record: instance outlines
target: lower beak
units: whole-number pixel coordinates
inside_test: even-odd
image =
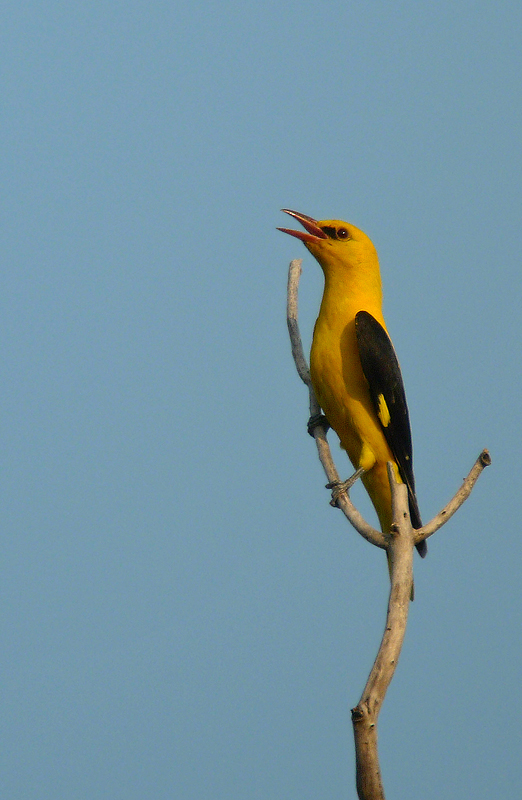
[[[326,239],[328,238],[321,228],[319,228],[316,220],[309,216],[287,209],[282,209],[283,212],[288,214],[300,222],[307,232],[297,231],[285,228],[276,228],[279,230],[297,238],[305,243],[314,242],[320,239]]]

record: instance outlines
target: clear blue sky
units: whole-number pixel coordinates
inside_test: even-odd
[[[431,541],[429,558],[415,563],[416,596],[403,654],[380,720],[381,757],[387,798],[484,799],[520,796],[521,640],[521,256],[522,7],[519,2],[265,2],[6,2],[1,13],[1,230],[0,353],[1,489],[0,796],[5,800],[342,800],[355,797],[350,707],[357,702],[381,636],[388,587],[384,557],[355,534],[329,502],[312,441],[306,434],[307,398],[291,361],[284,320],[286,273],[290,258],[304,256],[301,302],[302,331],[308,342],[322,292],[320,270],[299,242],[276,232],[284,205],[314,216],[346,218],[370,234],[380,253],[387,320],[401,361],[411,413],[419,501],[426,520],[448,500],[484,446],[494,460],[457,516]],[[374,514],[360,488],[352,495],[370,521]],[[336,449],[341,474],[351,471],[345,456]]]

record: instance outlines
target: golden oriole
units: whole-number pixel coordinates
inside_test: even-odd
[[[399,479],[407,485],[412,526],[417,529],[422,525],[416,497],[412,458],[412,444],[408,410],[400,367],[382,315],[382,288],[377,252],[369,238],[353,225],[339,220],[316,220],[306,215],[282,209],[302,224],[306,232],[282,228],[278,229],[301,240],[320,264],[325,280],[323,297],[314,330],[310,361],[311,377],[316,396],[330,426],[334,429],[356,470],[364,470],[361,479],[375,508],[383,532],[389,532],[392,521],[391,494],[387,472],[387,461],[395,464]],[[416,546],[422,557],[428,552],[424,541]]]

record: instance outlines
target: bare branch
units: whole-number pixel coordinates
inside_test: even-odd
[[[292,351],[298,374],[309,389],[309,404],[311,417],[319,416],[321,410],[313,389],[308,364],[304,354],[298,323],[298,288],[302,270],[302,259],[295,259],[290,263],[288,279],[287,300],[287,321]],[[449,503],[431,521],[415,532],[415,544],[434,534],[454,514],[467,498],[483,469],[492,462],[488,451],[484,449],[461,487]],[[383,549],[387,549],[388,545],[386,537],[379,531],[368,524],[352,503],[346,491],[333,504],[342,510],[348,520],[361,536],[371,543]],[[317,424],[313,428],[313,435],[316,442],[319,457],[329,483],[338,483],[340,479],[332,457],[324,426]]]
[[[469,496],[478,478],[485,467],[491,465],[491,457],[488,450],[484,449],[477,459],[471,470],[460,488],[444,508],[427,524],[415,532],[415,542],[416,544],[432,535],[443,526],[460,507]]]
[[[356,757],[356,778],[357,790],[360,800],[384,800],[384,793],[380,771],[377,744],[377,718],[397,665],[405,635],[413,577],[413,550],[414,532],[410,520],[407,490],[405,484],[396,484],[392,465],[388,464],[388,474],[392,495],[393,519],[388,554],[391,561],[391,584],[385,628],[380,647],[369,677],[358,704],[352,711]]]
[[[339,507],[356,530],[371,543],[386,550],[391,564],[391,583],[385,628],[379,650],[358,705],[352,711],[356,756],[357,790],[360,800],[385,800],[379,765],[377,743],[377,718],[397,665],[404,639],[413,582],[413,546],[435,533],[455,512],[467,498],[483,469],[492,462],[488,451],[484,449],[460,488],[452,499],[434,519],[417,531],[412,528],[409,511],[408,496],[405,484],[397,484],[392,465],[388,463],[388,474],[392,496],[393,522],[390,533],[385,535],[368,524],[353,505],[346,491],[331,503]],[[298,326],[298,287],[301,274],[301,260],[293,260],[290,265],[288,283],[287,319],[293,355],[299,375],[309,389],[310,416],[315,420],[311,431],[315,439],[320,461],[330,484],[339,483],[339,476],[333,461],[326,435],[328,428],[316,422],[321,410],[313,389],[308,365],[304,354]]]
[[[302,275],[302,259],[295,259],[290,264],[289,269],[287,289],[287,322],[290,338],[293,358],[299,375],[305,384],[311,389],[311,380],[308,365],[304,353],[298,325],[298,289],[301,273]],[[315,404],[317,409],[316,413],[318,414],[320,410],[314,395]],[[309,413],[313,414],[312,408]]]
[[[321,410],[312,386],[308,365],[303,351],[298,322],[298,289],[301,272],[301,260],[297,259],[290,262],[288,281],[287,304],[287,322],[291,343],[292,352],[298,373],[309,390],[309,404],[311,417],[319,416]],[[381,548],[386,549],[387,543],[384,535],[366,522],[349,498],[348,493],[344,493],[338,499],[336,504],[343,512],[354,528],[369,542]],[[332,457],[324,426],[315,424],[312,431],[316,444],[319,457],[329,483],[338,483],[340,479]]]

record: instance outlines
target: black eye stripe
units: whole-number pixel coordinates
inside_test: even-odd
[[[341,240],[346,240],[350,238],[348,230],[344,227],[336,228],[332,226],[323,226],[322,230],[329,238]]]
[[[330,238],[335,239],[337,238],[336,231],[336,229],[332,226],[326,226],[322,228],[323,232]]]

